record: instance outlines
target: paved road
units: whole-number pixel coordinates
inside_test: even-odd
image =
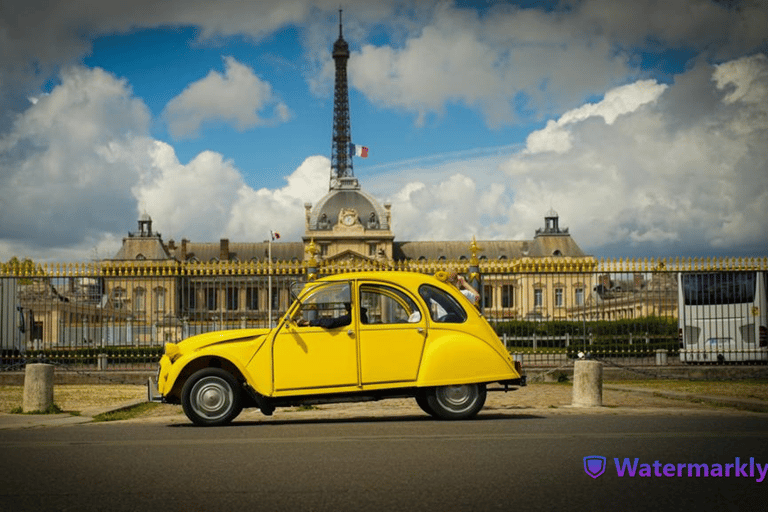
[[[469,422],[437,422],[423,416],[344,420],[241,422],[229,427],[207,429],[162,421],[80,425],[3,431],[0,437],[0,510],[220,511],[225,510],[407,510],[411,511],[562,510],[692,510],[695,505],[707,510],[763,510],[768,480],[757,483],[758,476],[718,477],[618,477],[613,458],[639,458],[639,464],[678,463],[734,464],[736,458],[768,465],[768,418],[764,415],[677,415],[674,411],[664,415],[486,415]],[[583,457],[595,455],[608,457],[606,473],[594,480],[584,472]]]

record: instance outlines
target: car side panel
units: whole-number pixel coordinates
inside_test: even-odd
[[[425,339],[424,329],[414,324],[398,324],[361,325],[359,332],[361,357],[361,372],[363,385],[390,382],[413,382],[417,377]]]
[[[310,390],[314,388],[323,388],[358,385],[358,369],[357,342],[351,326],[332,329],[325,329],[318,327],[302,327],[284,326],[276,336],[273,345],[273,379],[275,392],[294,390]]]
[[[520,378],[519,374],[514,369],[514,363],[510,357],[506,357],[488,343],[471,335],[446,329],[432,328],[429,334],[429,341],[426,347],[417,384],[421,387],[471,383],[492,382]]]

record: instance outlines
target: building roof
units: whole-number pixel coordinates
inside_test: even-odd
[[[122,247],[112,259],[115,260],[166,260],[171,258],[165,247],[159,234],[150,236],[136,236],[132,235],[123,239]]]
[[[565,256],[572,257],[584,257],[584,253],[570,236],[540,236],[532,240],[477,240],[477,246],[481,249],[478,253],[478,258],[485,259],[513,259],[525,257]],[[441,259],[452,260],[471,259],[470,241],[429,241],[399,242],[395,241],[393,247],[393,260],[437,260]]]
[[[344,208],[353,209],[357,212],[360,223],[367,227],[371,221],[378,227],[374,229],[389,230],[385,211],[374,197],[359,188],[339,188],[333,189],[320,200],[311,211],[309,221],[309,231],[330,230],[333,225],[337,224],[340,211]]]
[[[180,261],[195,260],[203,262],[227,260],[234,261],[268,261],[269,247],[269,242],[247,243],[233,243],[223,240],[218,243],[203,242],[199,243],[187,242],[175,247],[174,256]],[[273,242],[271,249],[273,261],[302,261],[304,257],[304,244],[300,242]],[[226,258],[222,258],[222,250],[223,246],[226,253]],[[182,258],[182,250],[186,251]]]

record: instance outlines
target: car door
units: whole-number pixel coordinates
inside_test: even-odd
[[[310,392],[314,389],[358,386],[358,355],[354,316],[350,315],[350,324],[330,328],[317,325],[300,326],[300,320],[316,322],[321,319],[339,318],[347,313],[346,306],[350,306],[352,315],[356,311],[351,304],[351,282],[319,283],[302,301],[300,307],[292,312],[292,320],[284,322],[273,343],[273,383],[276,392],[304,390]]]
[[[360,319],[359,334],[361,378],[363,386],[386,383],[398,383],[416,381],[426,338],[426,320],[413,299],[406,291],[393,285],[373,282],[361,282],[359,286]]]

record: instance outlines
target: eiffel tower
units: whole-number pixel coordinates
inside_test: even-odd
[[[334,44],[332,55],[335,62],[335,78],[331,170],[329,190],[350,189],[360,189],[358,181],[354,176],[352,158],[350,153],[351,133],[349,99],[347,77],[347,62],[350,56],[349,47],[342,34],[342,10],[339,9],[339,37]]]

